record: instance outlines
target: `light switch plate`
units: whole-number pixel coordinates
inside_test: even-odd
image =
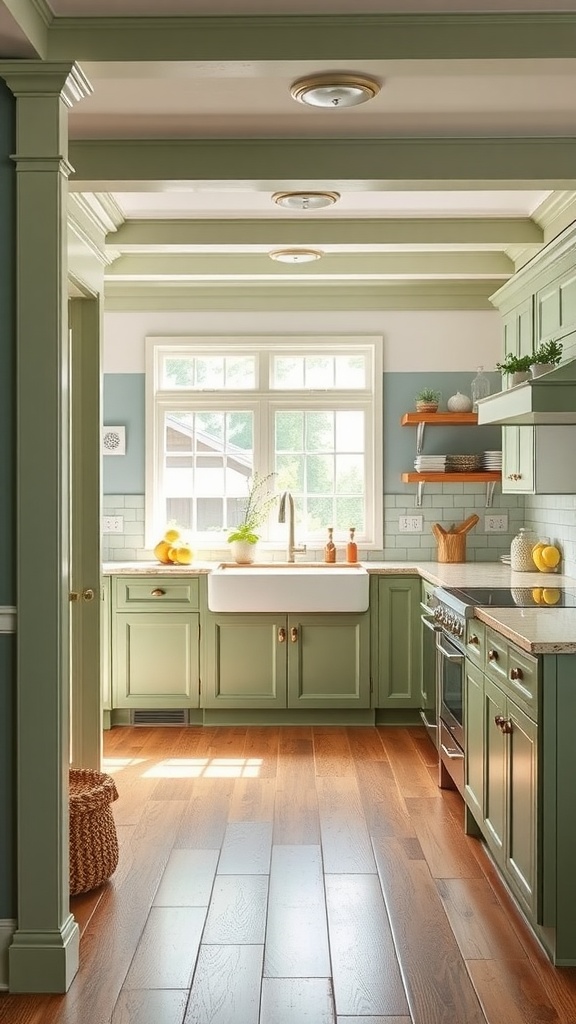
[[[508,514],[489,514],[484,516],[484,531],[493,533],[498,532],[508,532]]]
[[[402,533],[418,533],[423,531],[423,515],[406,515],[399,517],[399,531]]]

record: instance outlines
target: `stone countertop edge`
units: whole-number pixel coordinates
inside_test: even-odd
[[[473,562],[461,563],[369,561],[359,563],[372,575],[417,575],[436,586],[461,587],[512,587],[524,589],[566,587],[576,588],[576,579],[559,574],[514,572],[501,562]],[[576,608],[541,607],[496,609],[477,607],[476,617],[530,654],[576,654]],[[199,561],[187,566],[169,566],[156,562],[104,562],[102,569],[104,575],[167,576],[191,576],[209,574],[219,563],[219,561]]]

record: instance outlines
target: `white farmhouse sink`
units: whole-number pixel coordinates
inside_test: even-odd
[[[369,605],[369,575],[364,567],[318,563],[277,563],[242,565],[223,563],[208,575],[208,607],[213,612],[365,612]]]

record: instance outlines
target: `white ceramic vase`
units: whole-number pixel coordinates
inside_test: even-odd
[[[531,375],[529,371],[523,371],[510,374],[510,386],[513,387],[530,379]]]
[[[553,369],[554,369],[555,365],[554,363],[535,363],[531,365],[531,373],[533,378],[541,375],[548,372]]]
[[[248,541],[237,540],[230,543],[230,549],[233,560],[238,564],[251,564],[254,562],[256,554],[256,544]]]
[[[448,411],[458,413],[470,412],[472,409],[472,399],[465,395],[457,391],[457,393],[447,400],[447,407]]]

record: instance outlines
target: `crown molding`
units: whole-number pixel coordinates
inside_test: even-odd
[[[576,236],[576,223],[572,223],[534,256],[531,260],[515,273],[511,279],[490,297],[491,303],[503,312],[507,312],[534,290],[558,278],[566,270],[573,268],[575,264]]]
[[[106,236],[112,235],[112,238],[106,237],[106,241],[116,242],[115,234],[121,226],[125,223],[124,216],[114,197],[110,194],[102,193],[97,194],[89,193],[70,192],[68,199],[69,211],[78,208],[89,221],[93,223],[96,229]]]
[[[522,59],[576,57],[576,15],[572,13],[496,13],[307,15],[276,15],[157,17],[55,17],[48,29],[48,56],[50,60],[72,59],[97,61],[132,60],[239,61],[302,61],[339,60],[343,53],[354,53],[355,59],[402,60]]]
[[[532,216],[536,223],[542,228],[544,239],[546,243],[550,241],[576,220],[576,191],[560,190],[553,193],[535,210]]]

